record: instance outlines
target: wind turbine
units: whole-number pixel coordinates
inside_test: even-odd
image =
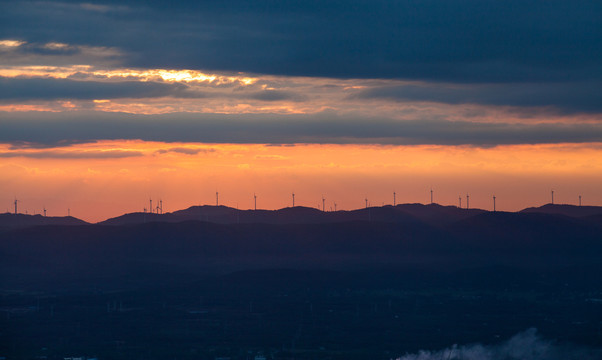
[[[257,203],[257,197],[255,193],[254,194],[254,208],[255,212],[257,209],[256,205]]]
[[[396,194],[397,193],[393,192],[393,206],[396,206]]]
[[[493,195],[493,212],[496,212],[496,197],[497,196]]]
[[[293,191],[292,196],[292,207],[295,207],[295,194]]]
[[[15,215],[18,214],[18,201],[19,201],[15,196],[14,205],[14,213]]]

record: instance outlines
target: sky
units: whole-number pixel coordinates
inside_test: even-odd
[[[91,222],[146,208],[150,198],[163,200],[165,212],[202,204],[215,204],[215,192],[220,192],[220,204],[247,209],[253,207],[253,193],[257,195],[259,208],[272,209],[290,206],[293,191],[298,205],[318,207],[324,195],[330,208],[350,210],[364,206],[366,197],[372,206],[392,203],[394,191],[398,202],[429,203],[432,188],[435,202],[455,206],[470,193],[470,206],[490,209],[495,194],[498,210],[514,211],[551,202],[552,189],[557,203],[576,204],[581,194],[584,205],[602,205],[602,5],[597,1],[485,1],[481,0],[345,1],[253,1],[3,1],[0,5],[0,212],[13,210],[13,201],[19,199],[19,212],[40,213],[44,207],[54,216],[70,214]]]

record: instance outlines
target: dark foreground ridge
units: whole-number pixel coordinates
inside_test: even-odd
[[[5,228],[22,228],[35,226],[54,225],[84,225],[89,223],[71,216],[61,217],[57,217],[43,216],[39,214],[35,215],[19,214],[4,213],[0,215],[0,229]]]
[[[602,221],[596,207],[585,212],[564,207],[560,214],[556,205],[515,213],[468,210],[436,205],[407,204],[342,212],[326,212],[300,207],[269,211],[239,211],[225,207],[194,207],[169,214],[129,214],[100,224],[39,226],[4,229],[0,234],[0,353],[8,359],[58,358],[87,356],[102,359],[253,359],[263,356],[270,359],[391,359],[423,349],[442,349],[455,344],[495,344],[533,327],[560,346],[573,343],[598,355],[602,337]]]

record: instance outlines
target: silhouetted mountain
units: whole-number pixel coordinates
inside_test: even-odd
[[[230,223],[259,223],[282,224],[307,223],[319,223],[327,221],[328,214],[317,209],[313,208],[299,206],[295,207],[291,207],[275,210],[240,210],[224,206],[193,206],[187,209],[173,212],[173,215],[186,220],[198,220],[225,224]]]
[[[488,212],[481,209],[465,209],[450,205],[446,206],[435,204],[424,205],[424,204],[415,203],[413,204],[400,204],[395,207],[396,209],[401,210],[427,223],[435,225],[446,225],[480,214]]]
[[[57,217],[43,216],[38,214],[34,215],[20,214],[4,213],[0,215],[0,228],[15,228],[48,225],[83,225],[89,223],[71,216],[61,217]]]
[[[151,213],[138,212],[134,213],[130,213],[126,214],[116,217],[108,219],[99,223],[103,225],[117,225],[136,224],[140,224],[150,222],[172,222],[183,221],[183,219],[179,219],[174,217],[169,213],[165,214],[159,214]]]
[[[535,213],[556,214],[568,216],[573,217],[583,217],[597,215],[602,215],[602,207],[598,206],[580,206],[564,204],[547,204],[540,207],[532,207],[521,210],[520,212],[525,213]]]
[[[425,222],[430,224],[443,225],[467,218],[486,211],[475,209],[466,210],[451,206],[412,204],[402,204],[404,205],[373,207],[348,211],[323,211],[313,208],[299,206],[273,210],[240,210],[224,206],[193,206],[187,209],[164,214],[135,213],[127,214],[98,223],[104,225],[113,225],[134,224],[154,221],[169,222],[178,222],[190,220],[196,220],[224,224],[248,223],[285,224],[307,224],[356,221],[370,221],[400,223],[408,223]]]

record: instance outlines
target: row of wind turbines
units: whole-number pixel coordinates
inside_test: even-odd
[[[14,215],[19,214],[18,209],[18,205],[21,200],[18,200],[15,196],[14,203]],[[42,209],[42,214],[45,218],[47,215],[47,210],[45,206],[45,204]],[[67,211],[67,216],[70,216],[70,208],[68,208]],[[28,212],[29,211],[25,210],[25,214],[28,214]],[[38,213],[34,212],[34,216],[35,215]],[[8,214],[8,209],[7,212]]]
[[[152,198],[149,198],[149,208],[144,207],[142,212],[146,213],[163,214],[163,203],[162,199],[157,200],[155,207],[153,207],[153,202]],[[322,194],[321,201],[321,210],[326,212],[326,199]],[[20,201],[15,196],[14,203],[14,214],[18,214],[18,205]],[[470,209],[470,195],[466,193],[466,198],[465,209]],[[430,204],[434,204],[434,193],[433,189],[430,189]],[[253,193],[254,206],[254,210],[257,210],[257,194]],[[492,195],[493,204],[493,211],[496,212],[496,195]],[[462,208],[462,196],[458,196],[458,208]],[[396,192],[393,192],[393,206],[397,206],[396,196]],[[365,203],[365,208],[369,208],[371,206],[367,197],[364,199]],[[216,201],[215,205],[219,207],[219,192],[216,191]],[[295,193],[292,191],[292,207],[295,207]],[[551,190],[551,204],[554,204],[554,190]],[[578,195],[578,206],[582,206],[582,196]],[[45,205],[42,210],[43,216],[47,216],[47,210]],[[333,201],[334,211],[337,211],[337,203]],[[67,210],[67,215],[70,216],[70,207]],[[320,204],[316,207],[320,210]],[[28,214],[26,210],[24,214]],[[333,209],[331,206],[331,212]]]
[[[325,207],[326,205],[326,199],[322,194],[321,198],[321,210],[326,211]],[[470,195],[466,193],[466,201],[465,208],[470,210]],[[255,193],[253,194],[254,206],[254,210],[257,210],[257,194]],[[434,193],[433,189],[430,189],[430,204],[434,204],[434,199],[433,197]],[[496,211],[496,194],[492,195],[493,205],[493,211]],[[216,199],[215,206],[219,206],[219,192],[215,191]],[[291,193],[292,201],[292,207],[295,207],[295,193],[293,192]],[[458,196],[458,208],[462,208],[462,196]],[[393,192],[393,206],[397,206],[396,197],[396,192]],[[551,204],[554,205],[554,190],[551,190]],[[363,200],[365,200],[365,208],[371,207],[367,197]],[[578,205],[581,206],[582,204],[582,197],[580,194],[578,197]],[[337,203],[333,202],[334,207],[334,211],[337,211]],[[317,209],[320,209],[320,206],[318,205]],[[332,206],[331,209],[332,212]]]

